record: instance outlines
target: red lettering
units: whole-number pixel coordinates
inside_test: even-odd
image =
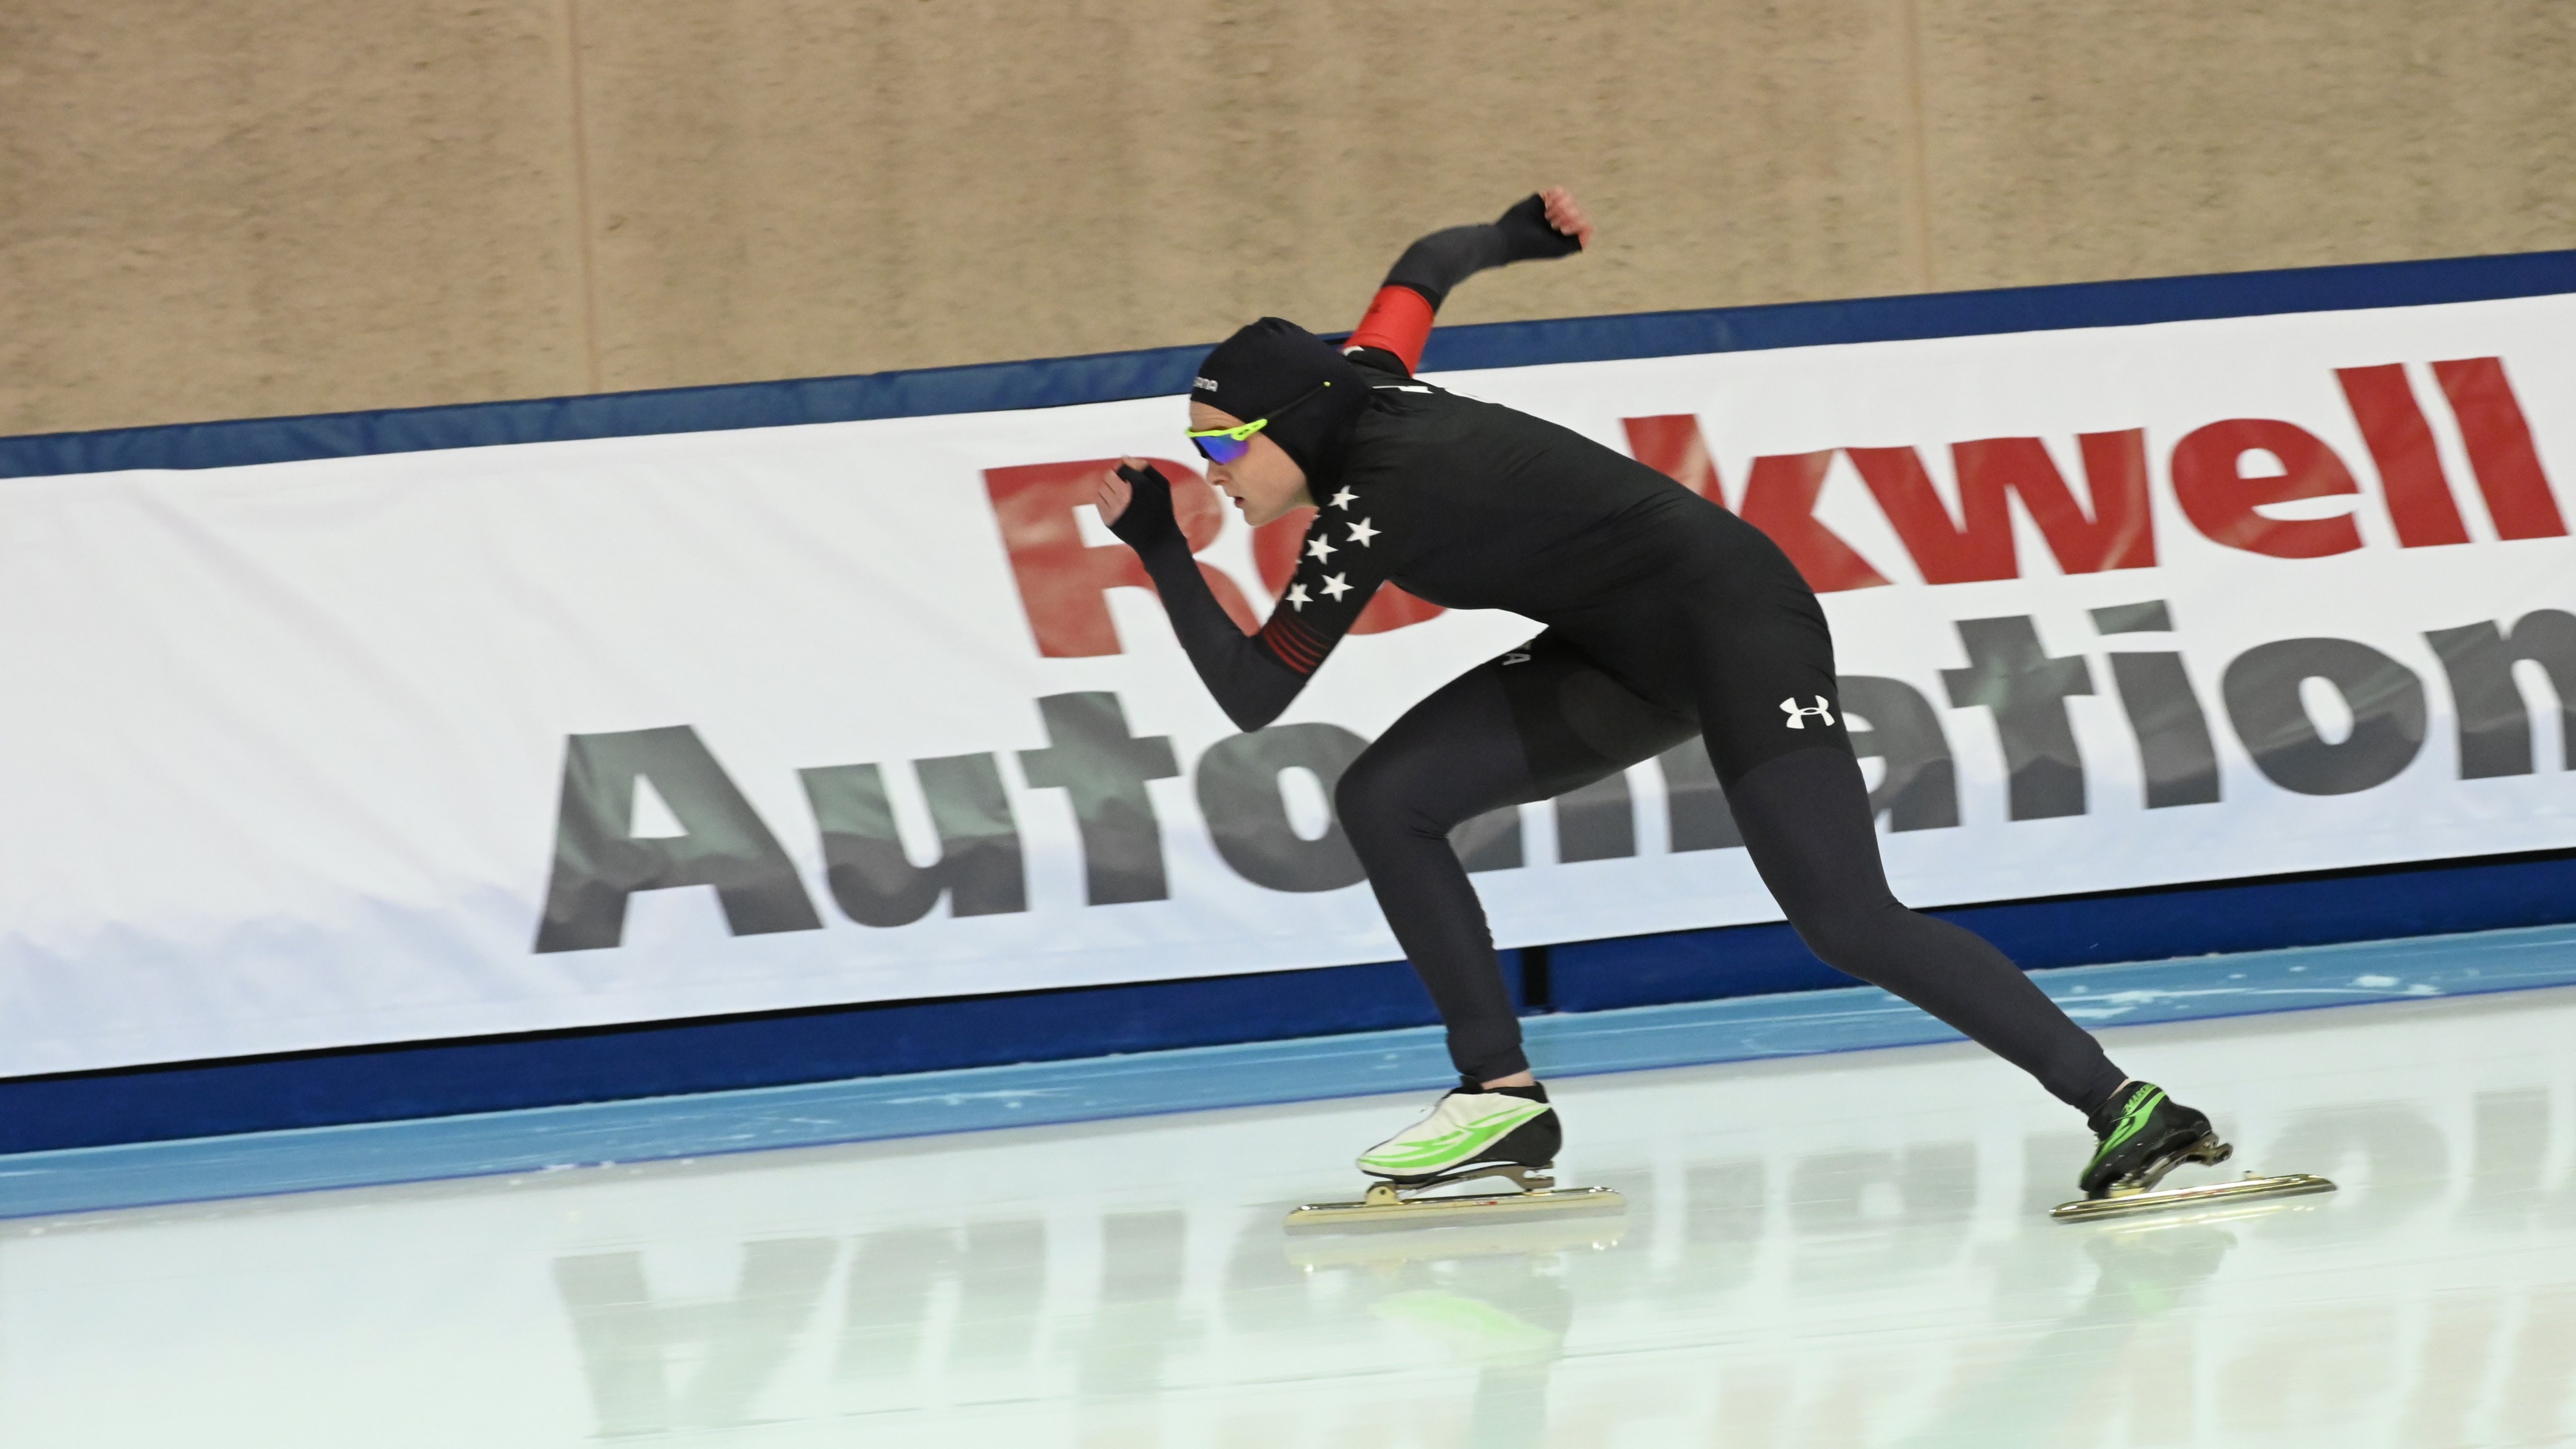
[[[2434,438],[2401,365],[2391,364],[2336,370],[2337,377],[2382,480],[2382,493],[2402,547],[2420,547],[2467,543],[2470,539],[2440,462]]]
[[[1958,443],[1951,448],[1959,482],[1962,519],[1955,525],[1914,448],[1853,448],[1847,452],[1929,584],[2007,579],[2020,575],[2008,496],[2019,494],[2063,571],[2071,574],[2155,565],[2142,432],[2132,431],[2083,435],[2078,439],[2094,509],[2088,516],[2038,438],[1999,438]]]
[[[1886,585],[1888,581],[1837,535],[1812,515],[1833,455],[1830,450],[1806,454],[1756,457],[1749,473],[1741,514],[1778,544],[1814,590],[1828,592]],[[1622,420],[1635,457],[1709,500],[1725,505],[1720,479],[1694,415],[1663,415]]]
[[[2012,578],[2018,573],[2008,511],[2001,490],[1962,495],[1964,526],[1954,526],[1915,449],[1908,447],[1862,447],[1846,451],[1928,583],[1937,584]]]
[[[2359,493],[2346,465],[2323,440],[2289,422],[2269,419],[2229,419],[2198,428],[2177,442],[2171,462],[2174,491],[2184,513],[2203,534],[2222,545],[2282,558],[2320,557],[2357,549],[2362,545],[2358,527],[2349,513],[2324,519],[2288,520],[2266,517],[2256,510],[2263,505]],[[2285,468],[2280,476],[2247,475],[2241,470],[2245,454],[2257,450],[2270,452]]]
[[[1834,453],[1829,450],[1797,455],[1779,455],[1756,457],[1750,471],[1741,516],[1764,532],[1782,548],[1813,590],[1827,592],[1885,585],[1889,582],[1837,535],[1813,517],[1813,509]]]
[[[2563,536],[2568,532],[2536,452],[2529,427],[2498,357],[2433,362],[2433,368],[2457,418],[2470,464],[2500,538],[2509,540]]]
[[[1718,475],[1694,414],[1625,418],[1622,422],[1634,458],[1722,507],[1725,503]]]
[[[2047,476],[2054,490],[2044,497],[2030,485],[2021,487],[2022,498],[2063,569],[2070,574],[2156,566],[2157,561],[2144,430],[2129,429],[2112,432],[2078,434],[2079,451],[2094,509],[2088,521],[2051,468]]]
[[[1119,460],[1112,458],[985,470],[985,482],[1032,631],[1043,657],[1085,657],[1120,653],[1120,646],[1104,595],[1112,587],[1153,587],[1139,559],[1123,544],[1085,545],[1074,509],[1092,501],[1095,479]],[[1223,527],[1222,504],[1197,470],[1169,460],[1150,460],[1171,481],[1175,515],[1193,551],[1212,544]],[[1200,567],[1219,603],[1248,635],[1260,624],[1233,579],[1203,562]]]

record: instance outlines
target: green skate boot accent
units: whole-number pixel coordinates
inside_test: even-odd
[[[2207,1116],[2174,1100],[2154,1084],[2139,1083],[2126,1095],[2098,1110],[2092,1123],[2100,1145],[2079,1176],[2079,1189],[2090,1199],[2135,1195],[2149,1190],[2168,1173],[2186,1161],[2214,1164],[2227,1160],[2233,1149],[2218,1138]]]
[[[1430,1116],[1361,1156],[1357,1164],[1364,1173],[1402,1180],[1442,1174],[1474,1161],[1517,1129],[1554,1113],[1551,1105],[1495,1094],[1458,1091],[1446,1095]]]

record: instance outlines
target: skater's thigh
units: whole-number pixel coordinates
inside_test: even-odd
[[[1652,756],[1697,732],[1695,720],[1645,700],[1564,640],[1549,632],[1468,671],[1423,699],[1390,726],[1345,774],[1339,794],[1350,805],[1403,803],[1412,814],[1452,825],[1492,809],[1554,797]]]
[[[1821,746],[1849,754],[1849,741],[1839,697],[1832,640],[1822,609],[1802,581],[1791,574],[1778,581],[1747,581],[1723,599],[1695,609],[1687,622],[1694,674],[1692,688],[1712,761],[1721,781],[1729,786],[1770,760]]]

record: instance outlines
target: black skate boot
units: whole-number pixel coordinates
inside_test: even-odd
[[[2100,1146],[2079,1177],[2079,1188],[2089,1200],[2126,1197],[2150,1191],[2170,1171],[2187,1161],[2215,1164],[2228,1160],[2233,1148],[2219,1139],[2205,1114],[2171,1100],[2160,1087],[2134,1081],[2095,1111],[2089,1120]]]

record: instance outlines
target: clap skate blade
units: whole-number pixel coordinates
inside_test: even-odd
[[[1453,1224],[1445,1218],[1434,1232],[1332,1231],[1299,1230],[1285,1236],[1280,1244],[1285,1262],[1305,1271],[1357,1268],[1392,1270],[1415,1264],[1502,1257],[1539,1258],[1574,1252],[1612,1250],[1620,1245],[1628,1225],[1622,1214],[1583,1216],[1560,1213],[1524,1219]]]
[[[2334,1191],[2335,1183],[2309,1173],[2262,1177],[2250,1173],[2233,1182],[2160,1190],[2155,1187],[2168,1173],[2187,1162],[2215,1165],[2232,1157],[2232,1146],[2207,1133],[2195,1144],[2147,1163],[2137,1174],[2113,1184],[2104,1195],[2065,1203],[2052,1210],[2050,1216],[2057,1221],[2085,1221],[2186,1207],[2200,1207]]]
[[[1555,1189],[1550,1164],[1534,1168],[1496,1166],[1404,1186],[1382,1181],[1370,1185],[1361,1201],[1303,1205],[1288,1212],[1284,1226],[1290,1233],[1356,1231],[1529,1219],[1541,1216],[1576,1216],[1624,1212],[1624,1199],[1616,1191],[1600,1188]],[[1518,1186],[1516,1191],[1487,1194],[1434,1195],[1439,1188],[1489,1177],[1506,1177]]]

